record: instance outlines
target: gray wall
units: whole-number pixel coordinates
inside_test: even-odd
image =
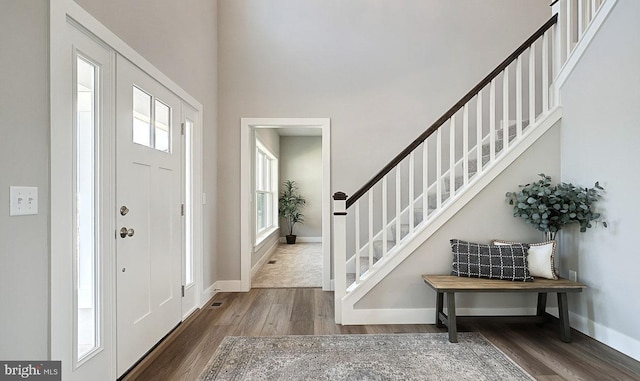
[[[558,124],[549,130],[530,148],[434,234],[390,274],[367,294],[355,307],[361,309],[418,308],[435,308],[435,293],[425,285],[420,276],[422,274],[445,274],[451,271],[452,258],[449,240],[455,238],[473,242],[488,243],[492,239],[501,239],[524,242],[539,242],[543,240],[543,234],[532,228],[521,219],[513,217],[513,208],[505,200],[505,192],[518,190],[518,185],[535,181],[538,173],[544,173],[556,179],[560,178],[560,130]],[[535,308],[536,299],[535,295],[480,294],[468,295],[456,296],[456,304],[462,308],[504,309],[509,308]]]
[[[634,170],[640,159],[638,148],[640,137],[640,53],[637,39],[640,29],[636,16],[640,14],[640,2],[633,0],[620,0],[561,90],[564,113],[562,124],[562,180],[582,186],[591,186],[598,180],[606,190],[605,198],[598,204],[610,226],[606,229],[601,226],[582,234],[576,229],[568,229],[561,232],[562,243],[560,268],[562,275],[567,276],[569,268],[577,271],[579,280],[588,286],[585,292],[570,300],[573,322],[580,323],[581,330],[640,360],[640,325],[637,318],[640,314],[640,299],[636,294],[640,287],[640,278],[637,271],[640,266],[640,249],[636,241],[640,226],[640,205],[636,200],[640,179]]]
[[[279,162],[280,192],[282,192],[282,183],[286,180],[294,180],[298,186],[300,193],[306,198],[306,204],[302,212],[304,216],[304,223],[295,225],[293,233],[300,237],[322,238],[322,138],[309,136],[283,136],[280,140],[281,153]],[[288,233],[286,223],[281,220],[280,236],[284,237]]]
[[[549,1],[473,0],[342,1],[336,0],[218,0],[219,141],[219,184],[218,234],[222,237],[238,237],[240,230],[240,117],[330,117],[332,122],[332,191],[340,190],[350,194],[371,177],[431,123],[459,99],[550,17]],[[219,240],[219,279],[240,279],[240,243],[236,240]]]
[[[205,288],[216,281],[216,246],[217,154],[216,150],[217,130],[216,126],[217,116],[217,5],[215,0],[135,0],[75,0],[79,4],[191,95],[203,104],[204,156],[204,184],[207,202],[204,208],[204,278]]]
[[[2,137],[0,143],[0,359],[7,360],[43,359],[48,358],[49,278],[49,66],[48,48],[49,44],[48,0],[3,0],[0,16],[0,129]],[[38,215],[9,217],[9,189],[11,185],[38,187],[39,205]]]

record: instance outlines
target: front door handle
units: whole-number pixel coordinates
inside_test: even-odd
[[[135,232],[133,228],[131,228],[127,229],[126,227],[122,227],[120,230],[120,234],[121,238],[132,237],[134,236]]]

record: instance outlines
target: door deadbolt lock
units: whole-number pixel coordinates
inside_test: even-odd
[[[120,230],[120,234],[121,238],[132,237],[134,236],[135,232],[133,228],[131,228],[127,229],[126,227],[122,227]]]
[[[129,211],[129,210],[125,205],[121,206],[120,210],[120,214],[123,216],[125,216]]]

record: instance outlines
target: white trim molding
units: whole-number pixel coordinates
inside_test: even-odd
[[[280,242],[276,239],[269,248],[255,265],[252,267],[251,272],[251,277],[252,279],[259,270],[275,252]]]
[[[640,361],[640,340],[634,338],[585,317],[570,311],[569,315],[572,327],[579,331],[624,354],[633,358],[638,361]]]
[[[214,291],[218,292],[243,292],[247,290],[244,290],[242,281],[238,280],[218,280],[214,285]]]

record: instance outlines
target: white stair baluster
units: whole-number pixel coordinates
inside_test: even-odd
[[[415,172],[414,164],[415,156],[415,150],[410,153],[409,160],[409,204],[409,232],[413,233],[414,229],[414,225],[415,207],[414,184],[415,178],[414,180],[415,175],[414,170]]]
[[[549,39],[549,31],[544,33],[542,40],[542,50],[541,61],[542,69],[541,67],[542,84],[541,88],[542,94],[542,114],[545,114],[549,109],[549,55],[548,53],[549,47],[548,43]]]
[[[572,31],[573,27],[572,24],[573,20],[572,15],[572,0],[566,0],[566,11],[565,13],[566,17],[565,21],[566,43],[566,55],[565,59],[568,59],[570,54],[572,50]]]
[[[395,223],[396,229],[395,236],[396,234],[395,240],[396,248],[399,243],[401,239],[401,172],[400,163],[396,168],[396,210]]]
[[[578,0],[577,3],[577,39],[579,40],[582,36],[584,32],[585,24],[584,20],[585,14],[585,10],[584,1],[582,0]]]
[[[535,121],[536,111],[536,94],[535,87],[536,89],[535,66],[535,60],[536,56],[535,51],[535,42],[528,48],[529,56],[529,74],[528,78],[529,84],[529,126],[533,125]]]
[[[381,223],[382,229],[382,257],[386,256],[388,249],[388,233],[387,229],[388,219],[388,205],[387,176],[389,175],[385,175],[382,180],[382,225]]]
[[[373,241],[373,219],[374,214],[373,212],[374,200],[374,196],[373,187],[368,193],[368,236],[368,255],[369,259],[368,264],[368,270],[371,270],[373,265],[374,248]]]
[[[423,168],[423,222],[426,222],[427,218],[429,214],[429,210],[428,191],[429,187],[428,174],[429,174],[428,167],[428,138],[423,143],[423,164],[422,162]]]
[[[360,200],[357,200],[354,205],[355,219],[355,245],[356,251],[355,256],[355,284],[359,283],[361,270],[360,269],[360,256],[361,252],[360,241]]]
[[[503,101],[503,110],[502,131],[503,145],[502,152],[505,152],[509,145],[509,82],[509,67],[507,66],[503,73],[503,89],[502,93]]]
[[[469,176],[468,160],[469,150],[468,142],[469,136],[469,130],[468,132],[469,124],[469,119],[468,104],[463,105],[463,163],[463,183],[465,187],[468,184]]]
[[[518,139],[522,136],[523,118],[523,97],[522,74],[522,56],[519,56],[516,60],[516,96],[515,100],[516,102],[516,135]]]
[[[482,94],[482,90],[477,94],[476,115],[476,171],[475,178],[479,177],[482,170],[482,165],[483,127],[483,109]]]
[[[455,113],[450,120],[450,136],[449,140],[450,144],[449,151],[449,160],[450,164],[449,173],[449,188],[450,198],[455,195],[455,164],[456,166],[455,157],[456,136],[455,131]]]
[[[493,79],[490,84],[489,97],[489,128],[490,150],[490,156],[489,163],[493,162],[495,159],[495,150],[496,136],[495,132],[496,114],[495,86],[495,79]]]
[[[436,179],[437,209],[440,210],[442,203],[442,138],[441,129],[436,130]]]

